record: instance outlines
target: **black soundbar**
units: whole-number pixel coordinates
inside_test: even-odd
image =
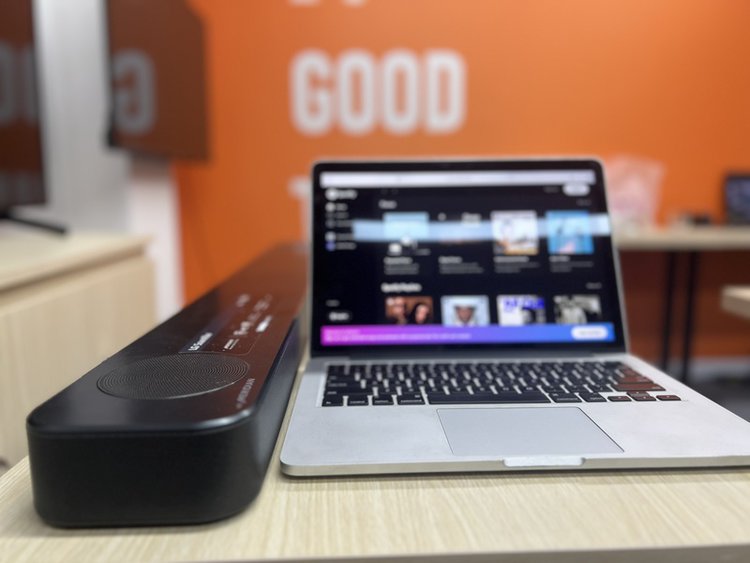
[[[39,515],[48,523],[60,527],[84,527],[194,524],[219,520],[241,511],[255,498],[261,487],[280,428],[302,352],[299,316],[303,308],[306,283],[306,251],[297,245],[286,245],[274,248],[150,332],[123,349],[34,410],[26,419],[34,504]]]

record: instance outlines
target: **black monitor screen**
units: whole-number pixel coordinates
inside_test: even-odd
[[[727,177],[725,183],[725,200],[728,223],[738,225],[750,225],[750,175],[742,175],[734,174]]]

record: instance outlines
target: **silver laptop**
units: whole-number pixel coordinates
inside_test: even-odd
[[[544,160],[393,162],[322,162],[313,167],[310,358],[301,380],[281,456],[283,472],[295,476],[387,473],[718,466],[747,465],[750,460],[750,424],[628,353],[617,257],[613,250],[602,166],[595,160]]]

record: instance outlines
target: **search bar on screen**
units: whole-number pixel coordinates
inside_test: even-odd
[[[589,184],[595,183],[595,173],[590,170],[550,170],[546,171],[518,171],[414,172],[322,172],[320,179],[321,188],[378,188],[474,186],[519,185],[534,185],[580,183]]]

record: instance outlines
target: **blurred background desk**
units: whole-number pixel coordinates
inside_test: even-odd
[[[695,297],[699,276],[699,256],[704,252],[737,251],[750,251],[750,227],[721,226],[708,225],[704,226],[688,226],[659,229],[655,228],[627,232],[615,233],[615,246],[621,251],[649,251],[666,253],[667,267],[663,293],[662,334],[662,342],[660,356],[660,368],[668,372],[669,365],[675,290],[677,286],[677,274],[678,260],[681,256],[685,256],[687,270],[683,279],[685,287],[685,300],[684,304],[685,322],[682,328],[682,356],[680,368],[674,374],[687,383],[689,377],[695,319]]]
[[[33,408],[154,325],[154,280],[152,264],[144,255],[147,239],[130,235],[78,234],[60,236],[0,223],[0,459],[8,466],[15,464],[26,455],[25,417]]]
[[[733,314],[750,319],[750,286],[728,286],[722,290],[722,305],[723,309]]]

